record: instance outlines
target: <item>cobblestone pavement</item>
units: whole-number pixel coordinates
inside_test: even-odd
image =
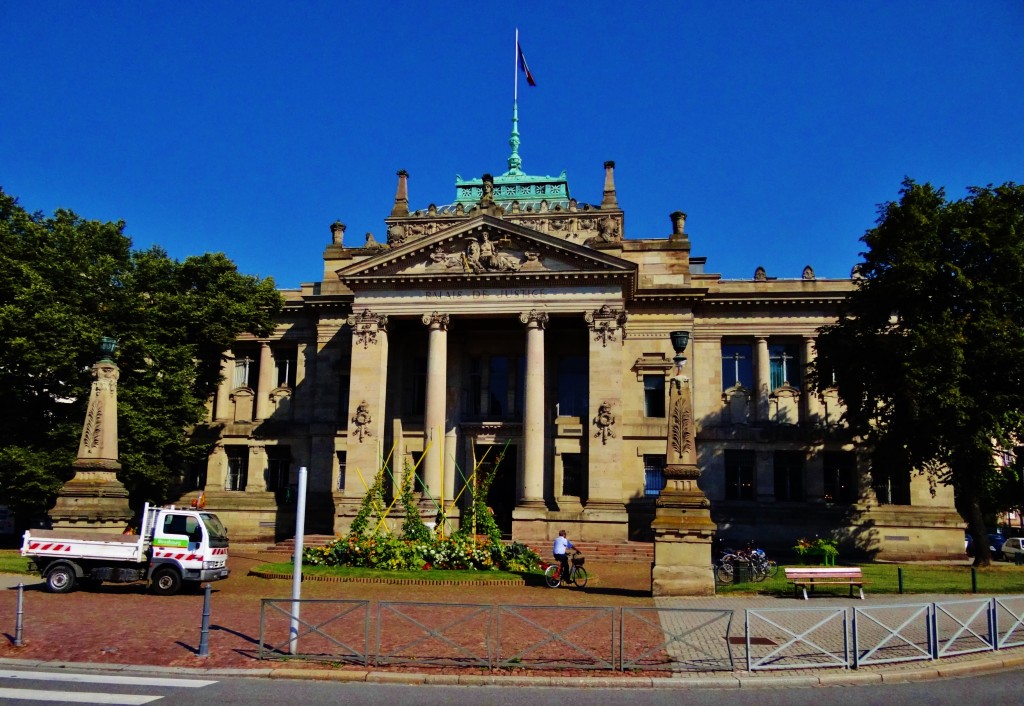
[[[1024,647],[919,661],[883,662],[852,669],[833,663],[842,652],[842,619],[852,620],[852,608],[871,609],[859,615],[859,629],[882,647],[870,657],[876,660],[920,655],[926,621],[909,606],[941,601],[951,613],[937,616],[940,635],[950,635],[953,648],[969,649],[975,643],[977,597],[868,595],[866,602],[837,595],[803,600],[748,595],[699,598],[651,598],[648,564],[593,564],[587,589],[549,589],[541,585],[510,586],[304,582],[302,599],[368,601],[367,607],[339,618],[337,604],[303,604],[302,620],[330,636],[302,635],[300,651],[342,651],[338,644],[395,658],[370,667],[347,660],[259,660],[262,598],[290,599],[291,581],[261,579],[248,572],[263,561],[287,561],[288,555],[268,553],[260,547],[233,547],[230,579],[213,584],[208,657],[198,657],[203,595],[151,596],[139,585],[110,585],[59,596],[44,591],[38,577],[0,575],[0,661],[18,664],[73,664],[79,667],[120,669],[130,665],[245,672],[254,676],[300,676],[319,679],[397,681],[409,683],[507,683],[525,678],[529,683],[652,686],[676,685],[731,686],[842,683],[903,680],[1024,666]],[[264,644],[287,645],[287,614],[268,610]],[[14,647],[18,582],[24,583],[23,647]],[[780,671],[747,670],[744,617],[749,614],[753,665],[787,667]],[[377,623],[387,627],[387,640],[361,648],[361,635],[370,635]],[[444,658],[437,662],[401,663],[424,648]],[[610,671],[620,645],[626,669]],[[495,659],[500,669],[486,669],[486,659]],[[827,668],[807,668],[808,660],[826,664]],[[1024,640],[1024,627],[1018,626],[1017,641]],[[1009,608],[1021,615],[1019,603]]]

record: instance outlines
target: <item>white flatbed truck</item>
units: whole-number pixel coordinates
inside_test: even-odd
[[[187,585],[194,588],[203,582],[225,579],[229,576],[227,531],[215,514],[196,509],[145,505],[139,534],[100,534],[60,530],[29,530],[25,532],[21,554],[31,559],[50,592],[65,593],[72,591],[77,584],[95,586],[105,582],[120,583],[149,580],[153,592],[160,595],[174,595]]]

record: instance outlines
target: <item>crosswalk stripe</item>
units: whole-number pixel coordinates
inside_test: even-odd
[[[7,699],[14,699],[38,701],[51,701],[81,703],[121,706],[139,706],[163,698],[162,696],[121,694],[113,694],[86,692],[54,691],[47,691],[27,689],[0,688],[0,701]]]
[[[133,676],[123,676],[59,672],[0,670],[0,679],[27,679],[45,681],[57,681],[82,683],[115,684],[137,686],[153,686],[187,688],[199,688],[214,684],[217,681],[177,678],[164,678]]]

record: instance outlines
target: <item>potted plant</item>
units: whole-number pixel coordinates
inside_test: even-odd
[[[815,563],[827,566],[834,566],[838,553],[837,541],[833,539],[816,537],[812,539],[800,538],[793,548],[803,564]]]

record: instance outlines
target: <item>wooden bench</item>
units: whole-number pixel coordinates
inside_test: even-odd
[[[854,586],[859,589],[861,599],[864,599],[863,585],[870,582],[863,580],[862,572],[859,567],[786,567],[785,572],[786,579],[794,584],[795,591],[803,590],[803,599],[808,600],[807,587],[813,592],[816,585],[849,585],[852,599]]]

